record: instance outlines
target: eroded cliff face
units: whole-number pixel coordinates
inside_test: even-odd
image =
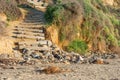
[[[48,10],[49,14],[47,16],[48,20],[49,19],[49,15],[52,15],[50,18],[52,18],[53,22],[51,22],[53,26],[54,25],[55,25],[58,31],[58,38],[60,39],[57,39],[61,46],[62,43],[63,48],[67,46],[74,41],[74,40],[79,42],[78,40],[85,42],[88,46],[88,50],[105,52],[110,51],[114,51],[113,48],[120,46],[120,42],[119,44],[120,38],[120,15],[119,17],[120,10],[119,5],[120,1],[118,0],[80,0],[70,1],[72,0],[67,1],[59,0],[63,2],[60,3],[58,0],[58,3],[50,6],[49,5]],[[50,8],[53,9],[53,13],[52,11],[49,11]],[[57,8],[60,7],[62,8]],[[72,48],[74,47],[73,45]],[[76,48],[78,49],[77,46]],[[52,31],[51,32],[52,34]],[[68,44],[65,44],[66,43]],[[74,46],[74,43],[73,44]]]

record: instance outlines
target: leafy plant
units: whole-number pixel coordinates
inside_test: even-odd
[[[62,19],[63,19],[63,17],[64,13],[63,15],[64,10],[63,5],[59,4],[55,4],[57,5],[49,6],[48,5],[47,10],[45,14],[45,18],[48,23],[49,24],[54,23],[55,24],[59,24]]]
[[[112,23],[114,24],[112,25],[119,26],[120,24],[120,20],[116,19],[115,16],[111,16],[110,18]]]
[[[118,46],[120,47],[120,39],[118,42]]]
[[[68,45],[67,50],[70,51],[74,51],[79,53],[84,54],[88,48],[87,44],[86,43],[86,42],[79,40],[75,40],[73,41]]]

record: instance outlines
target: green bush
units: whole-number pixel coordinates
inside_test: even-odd
[[[59,24],[60,22],[63,18],[64,14],[62,13],[64,13],[64,9],[62,4],[55,4],[57,5],[49,6],[48,5],[47,10],[45,14],[45,18],[48,23],[48,24],[52,24],[52,23],[60,25]]]
[[[84,54],[88,48],[87,44],[86,43],[86,42],[79,40],[75,40],[73,41],[68,45],[67,49],[68,51],[72,51],[82,54]]]
[[[115,19],[115,16],[111,16],[110,18],[112,23],[114,24],[112,25],[119,26],[120,26],[120,19],[119,21],[116,17]]]

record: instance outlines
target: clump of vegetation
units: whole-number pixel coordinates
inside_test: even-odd
[[[57,5],[49,6],[48,6],[45,16],[45,18],[49,24],[53,23],[59,25],[59,22],[60,24],[64,17],[64,8],[62,4],[55,4]]]
[[[73,51],[78,53],[83,54],[87,51],[88,47],[86,43],[86,42],[79,40],[73,40],[68,46],[68,48],[67,46],[68,51]]]
[[[120,47],[120,39],[118,42],[118,46]]]
[[[21,12],[17,6],[17,5],[15,1],[16,0],[0,0],[0,12],[4,13],[5,14],[6,14],[8,22],[9,21],[11,21],[19,19],[21,16],[22,15]]]
[[[62,0],[55,0],[54,3],[56,4],[52,5],[49,5],[45,14],[45,18],[48,23],[49,24],[53,24],[57,26],[60,26],[58,27],[57,27],[59,31],[59,34],[60,38],[59,36],[60,39],[58,40],[62,41],[66,39],[67,37],[70,41],[71,37],[72,39],[77,30],[73,28],[75,27],[73,26],[76,26],[81,23],[78,21],[81,20],[82,16],[82,11],[83,11],[81,7],[81,6],[78,1],[74,2],[76,1],[73,2],[63,3]],[[69,36],[70,35],[72,36]]]

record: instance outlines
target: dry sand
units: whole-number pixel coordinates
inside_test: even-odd
[[[25,66],[25,65],[23,66],[19,65],[15,66],[15,69],[4,69],[0,68],[0,80],[120,80],[120,59],[114,59],[110,60],[107,60],[111,63],[109,64],[61,64],[63,63],[57,64],[40,64],[38,63],[34,65],[29,65]],[[40,73],[36,71],[44,68],[48,66],[50,66],[51,65],[58,66],[64,69],[69,69],[73,71],[69,72],[67,72],[52,74],[50,74]]]

